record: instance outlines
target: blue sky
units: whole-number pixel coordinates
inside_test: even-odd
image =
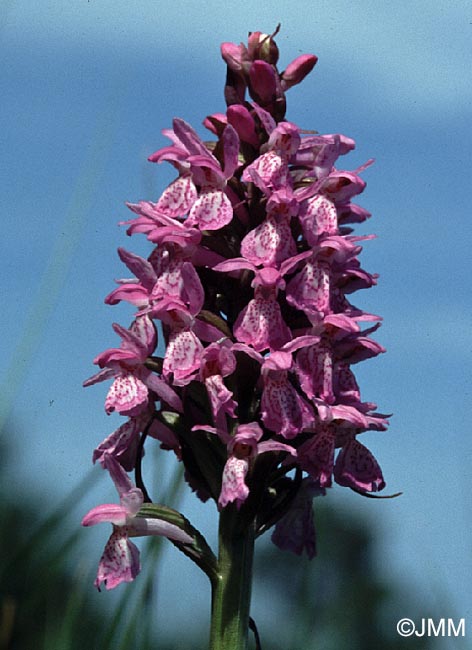
[[[388,433],[366,433],[365,440],[381,462],[390,492],[404,491],[400,499],[370,502],[334,489],[333,501],[342,500],[372,517],[383,534],[379,564],[388,575],[413,581],[419,600],[436,593],[450,602],[450,615],[472,619],[470,584],[472,579],[471,498],[470,380],[472,300],[469,285],[472,233],[470,218],[471,4],[464,2],[302,2],[158,2],[13,0],[0,7],[0,36],[2,100],[0,107],[2,244],[4,310],[0,314],[3,344],[0,354],[3,422],[10,423],[18,450],[11,480],[48,489],[52,502],[78,482],[89,469],[91,450],[118,422],[103,412],[104,387],[81,389],[81,381],[93,373],[92,357],[116,342],[110,323],[131,321],[129,306],[105,307],[103,299],[123,272],[115,250],[122,244],[144,254],[146,242],[128,239],[116,223],[127,216],[123,201],[155,200],[173,175],[169,170],[146,163],[146,157],[165,142],[160,133],[177,115],[199,127],[206,114],[224,110],[223,91],[225,69],[218,52],[220,41],[243,41],[249,30],[271,31],[282,22],[278,42],[283,66],[304,51],[319,55],[319,63],[305,83],[288,93],[288,118],[302,127],[326,133],[340,132],[356,139],[358,149],[343,160],[351,170],[372,156],[377,162],[363,174],[368,186],[359,202],[374,214],[358,234],[377,233],[378,239],[366,243],[361,262],[367,270],[380,273],[379,287],[356,295],[356,304],[385,317],[377,338],[389,352],[357,369],[363,397],[394,415]],[[184,507],[205,529],[215,511],[195,506],[190,498]],[[101,482],[85,506],[91,506],[112,496],[106,480]],[[107,532],[96,531],[99,545]]]

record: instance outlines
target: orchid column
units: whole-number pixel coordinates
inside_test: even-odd
[[[272,540],[280,548],[313,557],[316,553],[312,501],[335,482],[366,495],[385,487],[379,464],[357,437],[366,430],[385,430],[387,422],[372,403],[362,401],[352,366],[385,350],[369,337],[379,326],[380,318],[351,305],[347,295],[375,284],[376,277],[361,268],[358,258],[363,237],[353,235],[352,224],[363,222],[371,215],[352,201],[366,186],[359,175],[372,161],[353,171],[340,171],[337,160],[354,148],[354,141],[343,135],[321,135],[302,129],[285,119],[287,89],[303,80],[316,64],[316,56],[301,55],[280,73],[275,38],[254,31],[245,45],[222,44],[222,54],[227,66],[225,96],[228,110],[208,116],[204,122],[214,139],[205,143],[185,120],[174,118],[173,128],[162,131],[172,143],[149,156],[152,163],[170,162],[178,175],[156,202],[142,201],[128,206],[136,216],[126,223],[128,235],[144,234],[152,245],[147,259],[121,248],[119,256],[134,278],[121,280],[105,301],[112,305],[124,300],[136,308],[131,327],[113,326],[122,344],[99,355],[94,362],[102,369],[85,384],[113,379],[105,404],[107,412],[117,411],[128,419],[96,448],[93,456],[110,472],[120,495],[120,506],[99,506],[84,517],[84,526],[108,520],[115,528],[102,558],[96,583],[110,588],[135,578],[140,569],[138,551],[128,537],[155,533],[167,536],[206,572],[212,584],[211,650],[239,650],[247,647],[254,540],[273,526]],[[184,464],[186,481],[199,498],[216,502],[220,518],[218,558],[214,556],[201,534],[179,513],[151,502],[143,480],[143,448],[151,437]],[[165,356],[156,355],[158,321],[165,341]],[[136,470],[136,488],[126,474]]]

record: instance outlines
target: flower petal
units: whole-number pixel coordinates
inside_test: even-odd
[[[302,469],[310,474],[315,481],[319,481],[320,487],[330,487],[332,483],[332,479],[334,460],[335,436],[328,431],[322,430],[302,445],[298,451],[298,461]]]
[[[276,546],[283,550],[288,550],[300,556],[305,550],[310,560],[316,555],[316,541],[312,503],[313,497],[319,494],[323,494],[310,478],[305,478],[290,508],[285,516],[277,523],[271,539]]]
[[[197,199],[197,191],[190,175],[186,175],[178,178],[171,183],[164,191],[156,205],[156,209],[162,211],[165,215],[173,218],[185,215],[191,208]]]
[[[210,402],[213,417],[216,427],[220,427],[224,424],[226,413],[230,418],[235,418],[235,408],[237,407],[237,403],[233,398],[233,394],[226,386],[221,375],[214,374],[208,377],[204,380]]]
[[[229,199],[221,190],[213,189],[209,189],[202,192],[197,200],[194,204],[190,212],[187,222],[188,226],[197,226],[202,230],[217,230],[228,224],[232,219],[233,215],[233,211],[231,203]]]
[[[341,485],[370,492],[376,492],[381,490],[385,487],[385,483],[380,466],[371,452],[353,437],[342,449],[337,458],[334,470],[334,477],[337,483]]]
[[[211,157],[210,153],[207,149],[204,144],[195,131],[187,122],[180,118],[174,118],[173,123],[173,130],[178,139],[186,148],[191,155],[201,155]]]
[[[318,238],[322,235],[333,235],[338,233],[338,225],[336,208],[333,202],[323,195],[318,194],[308,199],[304,205],[300,215],[300,219],[305,236],[309,245],[312,246],[316,245]]]
[[[107,454],[112,455],[120,464],[125,470],[130,471],[134,468],[139,440],[139,433],[142,429],[142,425],[141,418],[132,418],[123,424],[100,443],[93,453],[93,464],[98,460],[103,467],[105,467],[104,459]]]
[[[168,404],[178,412],[183,412],[183,406],[180,398],[171,386],[170,386],[161,378],[150,371],[143,376],[143,380],[146,385],[157,394],[160,399]]]
[[[296,358],[296,368],[302,389],[309,399],[317,396],[324,400],[330,404],[334,404],[334,398],[332,382],[333,366],[332,353],[330,347],[323,343],[317,345],[306,347],[299,351]]]
[[[111,523],[121,527],[126,524],[127,513],[126,508],[121,505],[115,504],[103,504],[93,508],[82,518],[82,526],[90,526],[102,523]]]
[[[224,176],[228,179],[233,175],[238,166],[239,143],[239,138],[238,134],[232,125],[228,124],[224,130],[222,137],[224,156]]]
[[[201,342],[191,330],[174,331],[170,336],[163,365],[163,371],[164,377],[168,378],[173,372],[173,383],[177,386],[182,386],[188,384],[193,378],[194,373],[200,368],[200,362],[203,351],[203,346]]]
[[[148,402],[148,389],[143,382],[131,373],[123,373],[117,377],[110,388],[105,401],[105,409],[108,414],[116,410],[121,414],[130,416],[137,415],[145,408]]]
[[[274,215],[269,214],[263,222],[245,236],[241,243],[241,253],[245,259],[256,265],[262,264],[266,266],[278,265],[289,257],[295,256],[297,252],[295,242],[293,238],[288,220],[284,217],[278,218]]]
[[[83,382],[83,386],[86,387],[114,377],[116,373],[115,369],[110,369],[106,368],[106,369],[101,370]]]
[[[99,590],[101,583],[105,583],[106,589],[109,590],[114,588],[123,582],[129,582],[133,581],[140,571],[139,551],[137,547],[129,540],[125,529],[121,528],[116,528],[112,534],[107,543],[103,554],[100,560],[95,585]]]
[[[258,158],[245,169],[242,176],[242,180],[248,182],[254,182],[259,189],[266,193],[271,189],[279,189],[284,187],[288,181],[288,166],[278,153],[274,151],[269,151]]]
[[[104,466],[109,472],[120,498],[131,490],[136,488],[123,468],[113,456],[109,454],[104,454]]]
[[[314,420],[314,414],[312,408],[298,393],[286,377],[286,372],[273,372],[274,377],[269,376],[266,380],[261,402],[262,420],[267,428],[288,439],[293,438]]]
[[[234,456],[230,456],[227,461],[224,468],[222,480],[222,486],[220,496],[218,502],[221,507],[225,507],[228,503],[236,501],[238,509],[246,499],[249,494],[249,488],[245,483],[245,479],[249,465],[247,459],[239,459]]]
[[[330,312],[330,267],[328,263],[319,261],[315,259],[308,259],[300,272],[288,283],[286,292],[287,302],[298,309],[305,311],[309,315],[319,315],[318,319],[321,320],[323,315]]]
[[[291,332],[284,321],[281,313],[280,306],[276,300],[265,300],[254,298],[243,310],[238,317],[235,323],[233,330],[235,336],[239,342],[246,343],[252,345],[256,351],[261,352],[268,349],[277,350],[291,339]]]
[[[155,271],[149,261],[121,247],[118,249],[118,253],[121,260],[128,268],[140,281],[145,289],[151,290],[157,279]]]

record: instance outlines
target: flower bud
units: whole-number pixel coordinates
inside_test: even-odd
[[[259,140],[256,133],[254,119],[248,109],[243,104],[235,104],[228,107],[227,112],[227,117],[228,123],[232,125],[238,134],[241,140],[257,147],[259,146]]]
[[[279,54],[278,47],[273,39],[272,35],[268,35],[261,32],[253,32],[249,34],[248,45],[248,52],[251,60],[262,60],[270,64],[274,65],[278,62]]]
[[[263,104],[267,104],[274,100],[276,89],[276,83],[275,72],[271,65],[261,60],[257,60],[252,64],[249,72],[251,96]]]
[[[236,72],[241,72],[243,68],[243,63],[247,58],[247,51],[244,45],[237,45],[233,43],[228,43],[226,42],[221,44],[221,54],[226,63],[230,69]]]
[[[311,71],[315,65],[318,59],[315,55],[305,54],[298,57],[289,64],[281,76],[283,91],[301,82]]]
[[[222,113],[215,113],[208,116],[203,120],[203,125],[210,131],[219,137],[221,136],[228,122],[226,115]]]

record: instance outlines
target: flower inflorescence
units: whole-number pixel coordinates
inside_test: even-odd
[[[149,156],[152,163],[170,162],[178,174],[156,202],[142,201],[128,206],[135,216],[126,222],[128,235],[143,233],[154,246],[147,259],[121,248],[118,255],[135,278],[121,280],[105,301],[112,305],[125,300],[137,309],[130,328],[114,325],[122,346],[105,351],[94,359],[101,370],[84,384],[113,379],[105,404],[107,413],[117,411],[129,419],[98,446],[93,458],[116,475],[140,466],[144,437],[152,437],[184,463],[186,480],[201,499],[214,498],[220,508],[237,507],[244,518],[256,520],[260,531],[276,524],[273,540],[279,547],[315,555],[312,498],[332,485],[332,481],[364,493],[380,491],[385,485],[379,464],[357,437],[366,430],[386,430],[387,420],[372,403],[362,401],[352,366],[385,350],[370,338],[381,318],[355,307],[348,298],[352,292],[375,285],[377,276],[362,269],[358,259],[364,237],[353,235],[352,224],[363,222],[371,215],[352,201],[366,186],[360,174],[372,161],[354,171],[340,170],[337,161],[356,146],[353,140],[343,135],[308,132],[285,119],[285,92],[308,74],[318,59],[303,54],[278,73],[278,50],[273,37],[254,31],[246,45],[222,44],[222,55],[227,64],[226,112],[209,115],[203,123],[216,139],[205,143],[190,125],[177,117],[164,133],[172,143]],[[115,556],[123,546],[109,550],[108,572],[101,567],[100,579],[110,586],[135,578],[137,562],[133,550],[132,571],[117,573]],[[166,350],[162,358],[157,352],[157,322],[160,321]]]

